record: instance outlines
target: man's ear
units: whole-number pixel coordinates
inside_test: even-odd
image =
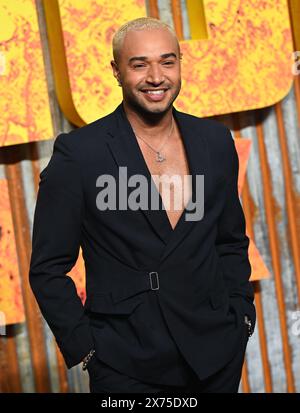
[[[119,87],[120,86],[121,86],[120,76],[120,72],[118,68],[117,64],[114,60],[110,60],[112,61],[110,62],[113,70],[113,74],[116,79],[117,79]]]

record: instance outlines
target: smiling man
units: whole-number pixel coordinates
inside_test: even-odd
[[[124,25],[115,35],[113,41],[113,51],[114,59],[111,63],[114,75],[122,87],[123,99],[123,108],[134,132],[146,163],[159,190],[164,205],[170,205],[170,208],[166,210],[171,226],[175,227],[187,202],[191,197],[191,182],[186,180],[187,186],[183,185],[184,178],[189,175],[189,168],[179,130],[172,113],[172,105],[181,90],[181,68],[180,63],[181,55],[178,41],[174,33],[164,24],[158,20],[149,18],[142,18]],[[182,179],[171,181],[171,192],[166,190],[169,182],[168,177],[182,177]],[[182,199],[181,208],[177,206]],[[170,197],[174,201],[171,207]]]
[[[113,39],[112,72],[122,90],[123,99],[114,112],[84,127],[58,136],[55,141],[53,154],[48,165],[42,172],[34,219],[30,280],[31,286],[44,316],[55,336],[68,369],[83,361],[83,369],[88,369],[91,392],[153,393],[189,391],[202,392],[237,392],[248,339],[253,332],[256,320],[253,289],[250,282],[251,268],[248,256],[249,239],[245,233],[245,221],[237,190],[238,158],[230,131],[219,122],[176,111],[173,104],[181,89],[181,51],[175,34],[169,26],[154,18],[138,18],[120,27]],[[127,205],[116,208],[100,208],[103,198],[99,197],[99,187],[104,186],[102,178],[108,176],[113,183],[106,194],[121,199],[126,183],[124,169],[131,178],[141,177],[153,190],[146,190],[146,195],[159,197],[160,208],[131,208]],[[76,262],[81,245],[85,263],[87,299],[83,307],[72,279],[66,275]],[[188,220],[186,214],[198,192],[197,179],[204,176],[204,212],[198,220]],[[171,190],[166,194],[164,187],[174,175],[180,179],[171,180]],[[129,188],[128,198],[135,196],[135,189]],[[169,203],[170,193],[175,203]]]

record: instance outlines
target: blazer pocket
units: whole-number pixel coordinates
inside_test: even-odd
[[[105,314],[120,315],[128,315],[132,313],[135,309],[141,302],[141,298],[137,296],[131,297],[127,299],[117,302],[117,303],[113,301],[111,292],[100,292],[95,294],[89,299],[87,299],[87,303],[85,307],[88,310],[93,313]]]

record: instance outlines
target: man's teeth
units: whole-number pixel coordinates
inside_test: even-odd
[[[146,93],[151,94],[156,94],[157,95],[165,93],[164,92],[164,90],[158,90],[156,91],[146,91]]]

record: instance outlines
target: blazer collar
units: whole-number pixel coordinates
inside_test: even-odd
[[[166,258],[169,254],[197,223],[202,221],[186,221],[185,214],[191,201],[195,201],[195,175],[204,175],[205,200],[211,185],[209,170],[208,151],[206,141],[201,133],[201,129],[195,129],[195,118],[177,110],[173,107],[172,109],[174,118],[179,128],[185,149],[190,172],[192,176],[192,197],[173,230],[165,209],[151,210],[140,210],[146,217],[153,229],[166,245],[161,259]],[[152,183],[154,188],[156,188],[150,172],[141,151],[134,133],[123,106],[123,102],[121,102],[112,114],[114,119],[108,130],[108,136],[107,143],[116,162],[119,167],[123,166],[127,166],[127,180],[131,175],[140,174],[146,177],[148,184]],[[162,199],[157,189],[156,191],[160,201],[160,205],[162,205]]]

